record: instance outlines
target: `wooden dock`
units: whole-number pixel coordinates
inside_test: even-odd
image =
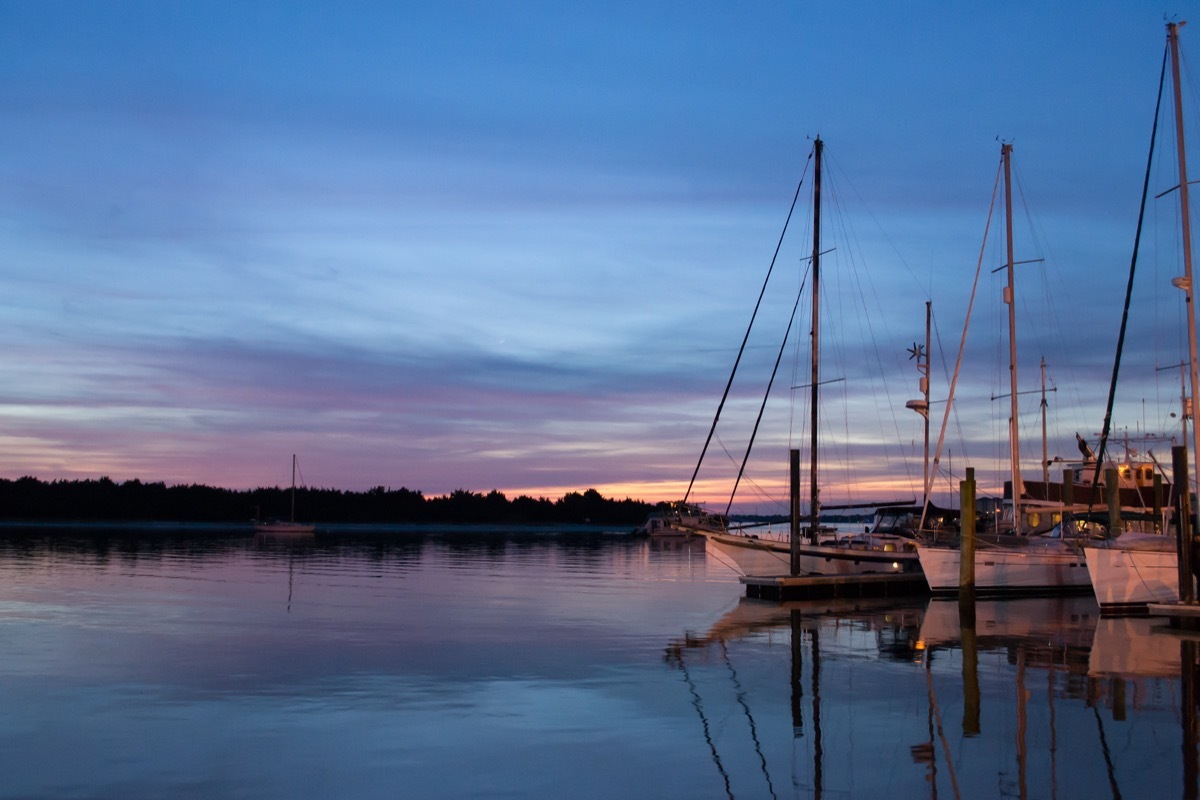
[[[1173,602],[1175,603],[1152,603],[1147,606],[1147,615],[1168,618],[1168,625],[1171,630],[1193,631],[1200,631],[1200,604],[1196,603]]]
[[[925,595],[929,594],[929,587],[922,573],[891,573],[856,575],[820,576],[743,576],[740,580],[746,587],[746,597],[778,601],[848,597],[879,597]]]

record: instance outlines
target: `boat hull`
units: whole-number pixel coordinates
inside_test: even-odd
[[[1097,602],[1103,612],[1139,611],[1151,603],[1170,603],[1179,601],[1178,557],[1175,552],[1168,550],[1137,549],[1118,547],[1087,547],[1084,552]]]
[[[1032,594],[1087,591],[1091,585],[1083,554],[1071,547],[1051,548],[1032,545],[1018,548],[977,550],[975,556],[975,591],[984,594]],[[954,594],[960,590],[960,550],[953,548],[922,546],[918,548],[919,559],[931,592],[938,594]]]
[[[315,532],[315,525],[303,523],[279,522],[256,523],[254,529],[256,533],[289,534],[310,534]]]
[[[870,549],[851,546],[829,546],[802,544],[799,549],[798,575],[828,576],[839,575],[910,573],[920,570],[916,552],[897,549]],[[720,532],[702,532],[707,545],[721,558],[732,562],[742,574],[758,576],[790,575],[790,546],[787,541]]]

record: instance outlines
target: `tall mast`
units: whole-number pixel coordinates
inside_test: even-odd
[[[1181,224],[1184,267],[1185,273],[1182,280],[1176,279],[1173,284],[1184,290],[1189,349],[1191,390],[1192,404],[1196,402],[1198,385],[1200,381],[1200,366],[1198,366],[1196,321],[1195,317],[1190,218],[1189,193],[1186,164],[1179,57],[1178,29],[1183,23],[1167,23],[1168,39],[1171,58],[1175,113]],[[1192,480],[1200,479],[1200,425],[1192,424],[1194,469]]]
[[[1180,369],[1181,393],[1181,441],[1186,445],[1188,438],[1188,422],[1192,415],[1192,404],[1187,392],[1186,385],[1186,370],[1187,364],[1181,363],[1178,365]]]
[[[1042,437],[1042,479],[1043,483],[1048,485],[1049,481],[1048,443],[1047,438],[1047,408],[1045,374],[1045,360],[1043,355],[1040,366],[1041,374],[1041,399],[1040,403],[1041,409]]]
[[[819,376],[819,267],[820,245],[820,203],[823,142],[818,136],[814,143],[814,213],[812,269],[812,319],[811,342],[811,409],[810,498],[810,516],[809,539],[814,545],[817,540],[820,508],[818,491],[818,398]]]
[[[1009,429],[1010,433],[1010,452],[1013,511],[1013,533],[1020,533],[1021,517],[1020,496],[1023,488],[1020,470],[1017,376],[1016,369],[1017,358],[1015,320],[1014,265],[1012,207],[1011,164],[1012,143],[1003,143],[1001,152],[1004,172],[1005,192],[1007,259],[1007,284],[1004,295],[1004,301],[1008,306],[1009,337],[1010,407]]]
[[[907,401],[906,407],[920,414],[924,421],[924,457],[923,490],[922,505],[928,504],[930,489],[929,434],[930,391],[929,375],[930,371],[930,339],[931,301],[926,301],[925,328],[925,342],[923,346],[915,342],[909,350],[910,359],[915,359],[919,375],[919,388],[923,396],[919,399]]]
[[[292,475],[291,498],[290,520],[294,522],[295,520],[294,508],[295,504],[295,486],[296,464],[296,455],[293,453],[292,466]]]
[[[921,372],[920,388],[922,392],[925,405],[924,422],[924,456],[923,487],[925,487],[922,500],[923,504],[928,501],[928,488],[930,484],[929,445],[930,361],[930,343],[931,301],[926,301],[925,340],[924,365],[920,364],[921,359],[918,358],[918,368]]]

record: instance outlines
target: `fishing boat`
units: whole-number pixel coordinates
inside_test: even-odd
[[[266,521],[255,521],[254,527],[255,533],[284,534],[311,534],[315,532],[315,524],[295,521],[295,505],[297,458],[293,453],[292,460],[292,480],[290,494],[290,515],[288,520],[275,519]]]
[[[1085,550],[1086,562],[1097,601],[1104,612],[1144,612],[1148,604],[1178,602],[1181,596],[1178,548],[1185,538],[1163,535],[1169,526],[1164,525],[1160,533],[1128,532],[1090,544]],[[1174,93],[1179,205],[1184,276],[1173,280],[1171,284],[1185,292],[1186,327],[1192,400],[1197,397],[1198,375],[1197,340],[1194,303],[1189,193],[1186,165],[1178,29],[1180,24],[1170,21],[1167,25],[1167,41],[1159,87],[1160,107],[1169,56]],[[1190,442],[1193,446],[1192,459],[1200,459],[1200,428],[1193,424]],[[1185,509],[1189,507],[1185,484],[1175,494],[1175,504]],[[1178,470],[1186,473],[1188,466],[1185,448],[1178,448]],[[1191,514],[1175,513],[1176,527],[1188,528]],[[1186,428],[1189,404],[1184,397],[1184,442],[1189,441]],[[1149,164],[1142,202],[1145,207],[1150,169]],[[1150,152],[1153,158],[1155,136],[1152,132]],[[1197,470],[1200,476],[1200,461],[1194,460]],[[1114,369],[1113,389],[1118,370]],[[1157,117],[1152,131],[1157,132]],[[1137,251],[1135,241],[1134,264]]]
[[[799,504],[799,469],[798,450],[792,450],[791,480],[793,495],[788,517],[791,521],[787,532],[762,531],[729,523],[729,506],[724,514],[673,520],[674,526],[705,538],[706,544],[744,574],[762,576],[793,575],[843,575],[881,573],[915,572],[920,569],[911,531],[892,529],[845,533],[821,524],[822,505],[818,486],[818,410],[820,406],[820,358],[821,200],[823,140],[814,139],[811,161],[813,168],[813,224],[809,279],[812,302],[809,401],[810,414],[809,513],[802,519]],[[750,335],[748,328],[681,507],[692,508],[687,502],[712,439]],[[781,345],[754,428],[755,435],[784,351]],[[730,496],[730,506],[744,474],[754,439],[752,435]],[[861,503],[844,506],[826,505],[826,509],[855,507],[878,508],[890,505],[913,505],[912,499],[898,503]],[[798,293],[783,341],[788,341],[800,299]],[[752,328],[767,287],[765,282],[750,323]],[[801,528],[801,520],[807,520],[807,528]]]
[[[1072,527],[1061,525],[1030,529],[1030,515],[1022,509],[1026,499],[1022,477],[1018,425],[1018,403],[1014,268],[1011,161],[1013,145],[1006,142],[1001,145],[1000,174],[1003,178],[1006,230],[1007,278],[1003,301],[1008,307],[1008,339],[1010,384],[1009,459],[1011,486],[1005,517],[987,539],[979,541],[975,554],[975,590],[982,594],[1010,594],[1086,591],[1090,584],[1080,545]],[[957,593],[960,587],[961,550],[956,545],[921,543],[918,547],[918,558],[930,589],[934,594]]]

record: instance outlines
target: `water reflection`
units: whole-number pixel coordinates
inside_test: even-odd
[[[983,797],[1197,796],[1196,642],[1158,620],[1102,618],[1091,597],[989,601],[962,608],[957,600],[931,600],[915,606],[886,601],[768,603],[745,599],[706,631],[669,642],[665,661],[683,675],[710,759],[727,796],[863,796],[887,792],[894,796]],[[771,698],[786,686],[790,716],[789,780],[780,761],[782,727],[771,724]],[[747,669],[761,671],[766,657],[787,661],[787,673],[775,670],[776,688],[744,679]]]
[[[773,604],[744,600],[738,578],[693,543],[666,543],[588,531],[351,531],[296,541],[205,531],[0,534],[0,764],[5,796],[50,797],[448,797],[603,798],[616,797],[1029,797],[1194,796],[1195,746],[1191,643],[1147,620],[1103,620],[1082,600],[976,604],[973,626],[964,626],[956,604],[894,601]]]
[[[690,756],[673,729],[678,709],[658,653],[670,631],[710,620],[739,590],[726,568],[711,569],[701,548],[659,548],[652,542],[586,530],[348,532],[300,540],[188,531],[34,531],[0,535],[0,708],[0,771],[5,777],[1,797],[379,797],[557,797],[569,786],[573,797],[634,796],[666,768],[687,797],[704,797],[707,780],[692,781]],[[70,752],[61,769],[44,769]]]

